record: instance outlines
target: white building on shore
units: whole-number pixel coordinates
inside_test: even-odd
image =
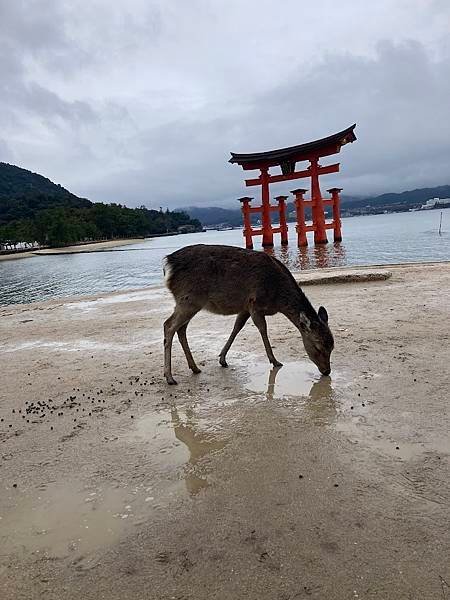
[[[435,208],[438,204],[440,206],[445,205],[450,206],[450,198],[433,198],[428,200],[425,204],[421,206],[421,210],[427,210]]]

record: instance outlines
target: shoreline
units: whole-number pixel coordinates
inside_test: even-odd
[[[344,267],[329,267],[321,269],[312,269],[295,271],[291,272],[301,288],[306,287],[322,285],[350,284],[372,282],[382,282],[391,279],[395,272],[405,270],[420,270],[427,267],[432,269],[450,267],[450,261],[429,261],[427,262],[397,263],[388,263],[372,265],[352,265]],[[19,303],[0,304],[0,311],[7,308],[12,309],[16,307],[27,307],[46,306],[56,303],[60,305],[71,303],[90,301],[127,294],[131,295],[165,289],[163,280],[159,284],[137,288],[125,288],[112,291],[108,290],[86,295],[75,295],[59,296],[31,302]]]
[[[108,240],[99,242],[95,242],[56,248],[47,248],[35,251],[34,255],[52,255],[67,254],[86,253],[100,251],[102,250],[140,243],[151,238],[130,238],[126,239]]]
[[[98,242],[92,242],[56,248],[45,248],[9,254],[0,255],[0,261],[5,260],[20,259],[40,255],[49,255],[70,254],[94,252],[106,249],[136,244],[154,238],[131,238],[129,239],[124,239],[110,240]]]

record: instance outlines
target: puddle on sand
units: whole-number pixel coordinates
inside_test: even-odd
[[[133,427],[120,437],[120,442],[131,445],[140,444],[139,453],[146,447],[146,480],[132,485],[114,485],[108,482],[100,486],[88,488],[78,481],[57,482],[22,494],[14,489],[9,500],[14,499],[16,505],[0,514],[0,554],[22,553],[55,558],[71,558],[80,570],[93,567],[102,556],[98,551],[109,547],[134,528],[150,520],[155,511],[169,504],[172,497],[182,494],[195,495],[210,484],[203,459],[226,445],[227,439],[221,439],[211,422],[199,418],[192,406],[182,410],[174,407],[169,411],[148,413],[135,420]]]
[[[322,398],[329,399],[333,394],[333,384],[343,378],[340,374],[333,372],[331,376],[321,376],[316,367],[310,362],[298,362],[285,363],[281,368],[271,368],[265,363],[251,364],[248,373],[247,388],[258,393],[265,393],[268,400],[290,396],[295,397],[309,397],[318,400]]]
[[[227,440],[220,438],[211,423],[201,421],[192,407],[188,407],[184,410],[184,414],[174,406],[170,412],[149,412],[137,420],[135,427],[132,431],[125,434],[121,439],[147,444],[152,456],[152,462],[163,471],[169,468],[173,470],[180,469],[188,494],[193,495],[210,485],[207,476],[201,463],[202,458],[225,447]]]
[[[137,495],[133,495],[130,489],[121,487],[114,487],[91,489],[81,489],[73,482],[62,485],[52,484],[45,489],[34,491],[32,496],[20,496],[16,508],[3,515],[0,533],[0,540],[3,553],[25,552],[55,558],[73,557],[80,558],[98,549],[109,545],[118,539],[127,525],[126,520],[135,514]],[[142,490],[141,497],[148,492]]]

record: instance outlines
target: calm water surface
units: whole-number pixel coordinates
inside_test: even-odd
[[[241,230],[219,232],[213,231],[152,239],[106,252],[60,255],[35,256],[24,259],[0,262],[0,304],[24,303],[66,296],[83,295],[160,285],[162,281],[162,260],[166,254],[186,245],[201,243],[211,243],[243,246],[243,239]],[[358,217],[343,219],[343,243],[297,249],[296,244],[295,224],[289,224],[290,245],[286,249],[277,247],[272,252],[293,270],[322,268],[334,266],[411,262],[442,261],[450,260],[450,210],[443,210],[443,235],[438,234],[440,211],[404,213]],[[259,248],[260,238],[255,238],[255,248]],[[279,245],[279,234],[274,238]],[[327,234],[332,240],[332,231]]]

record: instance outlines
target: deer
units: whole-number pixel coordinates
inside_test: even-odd
[[[165,283],[175,300],[174,312],[164,323],[164,375],[169,386],[177,383],[172,374],[172,343],[176,332],[190,370],[196,375],[201,372],[193,358],[186,335],[189,322],[201,310],[221,315],[237,315],[232,332],[219,355],[219,362],[222,367],[228,367],[227,354],[236,337],[250,317],[259,331],[270,363],[275,367],[283,366],[275,357],[268,337],[266,317],[281,312],[299,331],[308,357],[318,368],[321,374],[327,376],[331,372],[330,357],[335,341],[328,325],[328,314],[323,305],[316,311],[287,267],[276,258],[266,253],[232,246],[199,244],[184,247],[165,257],[163,268]]]

